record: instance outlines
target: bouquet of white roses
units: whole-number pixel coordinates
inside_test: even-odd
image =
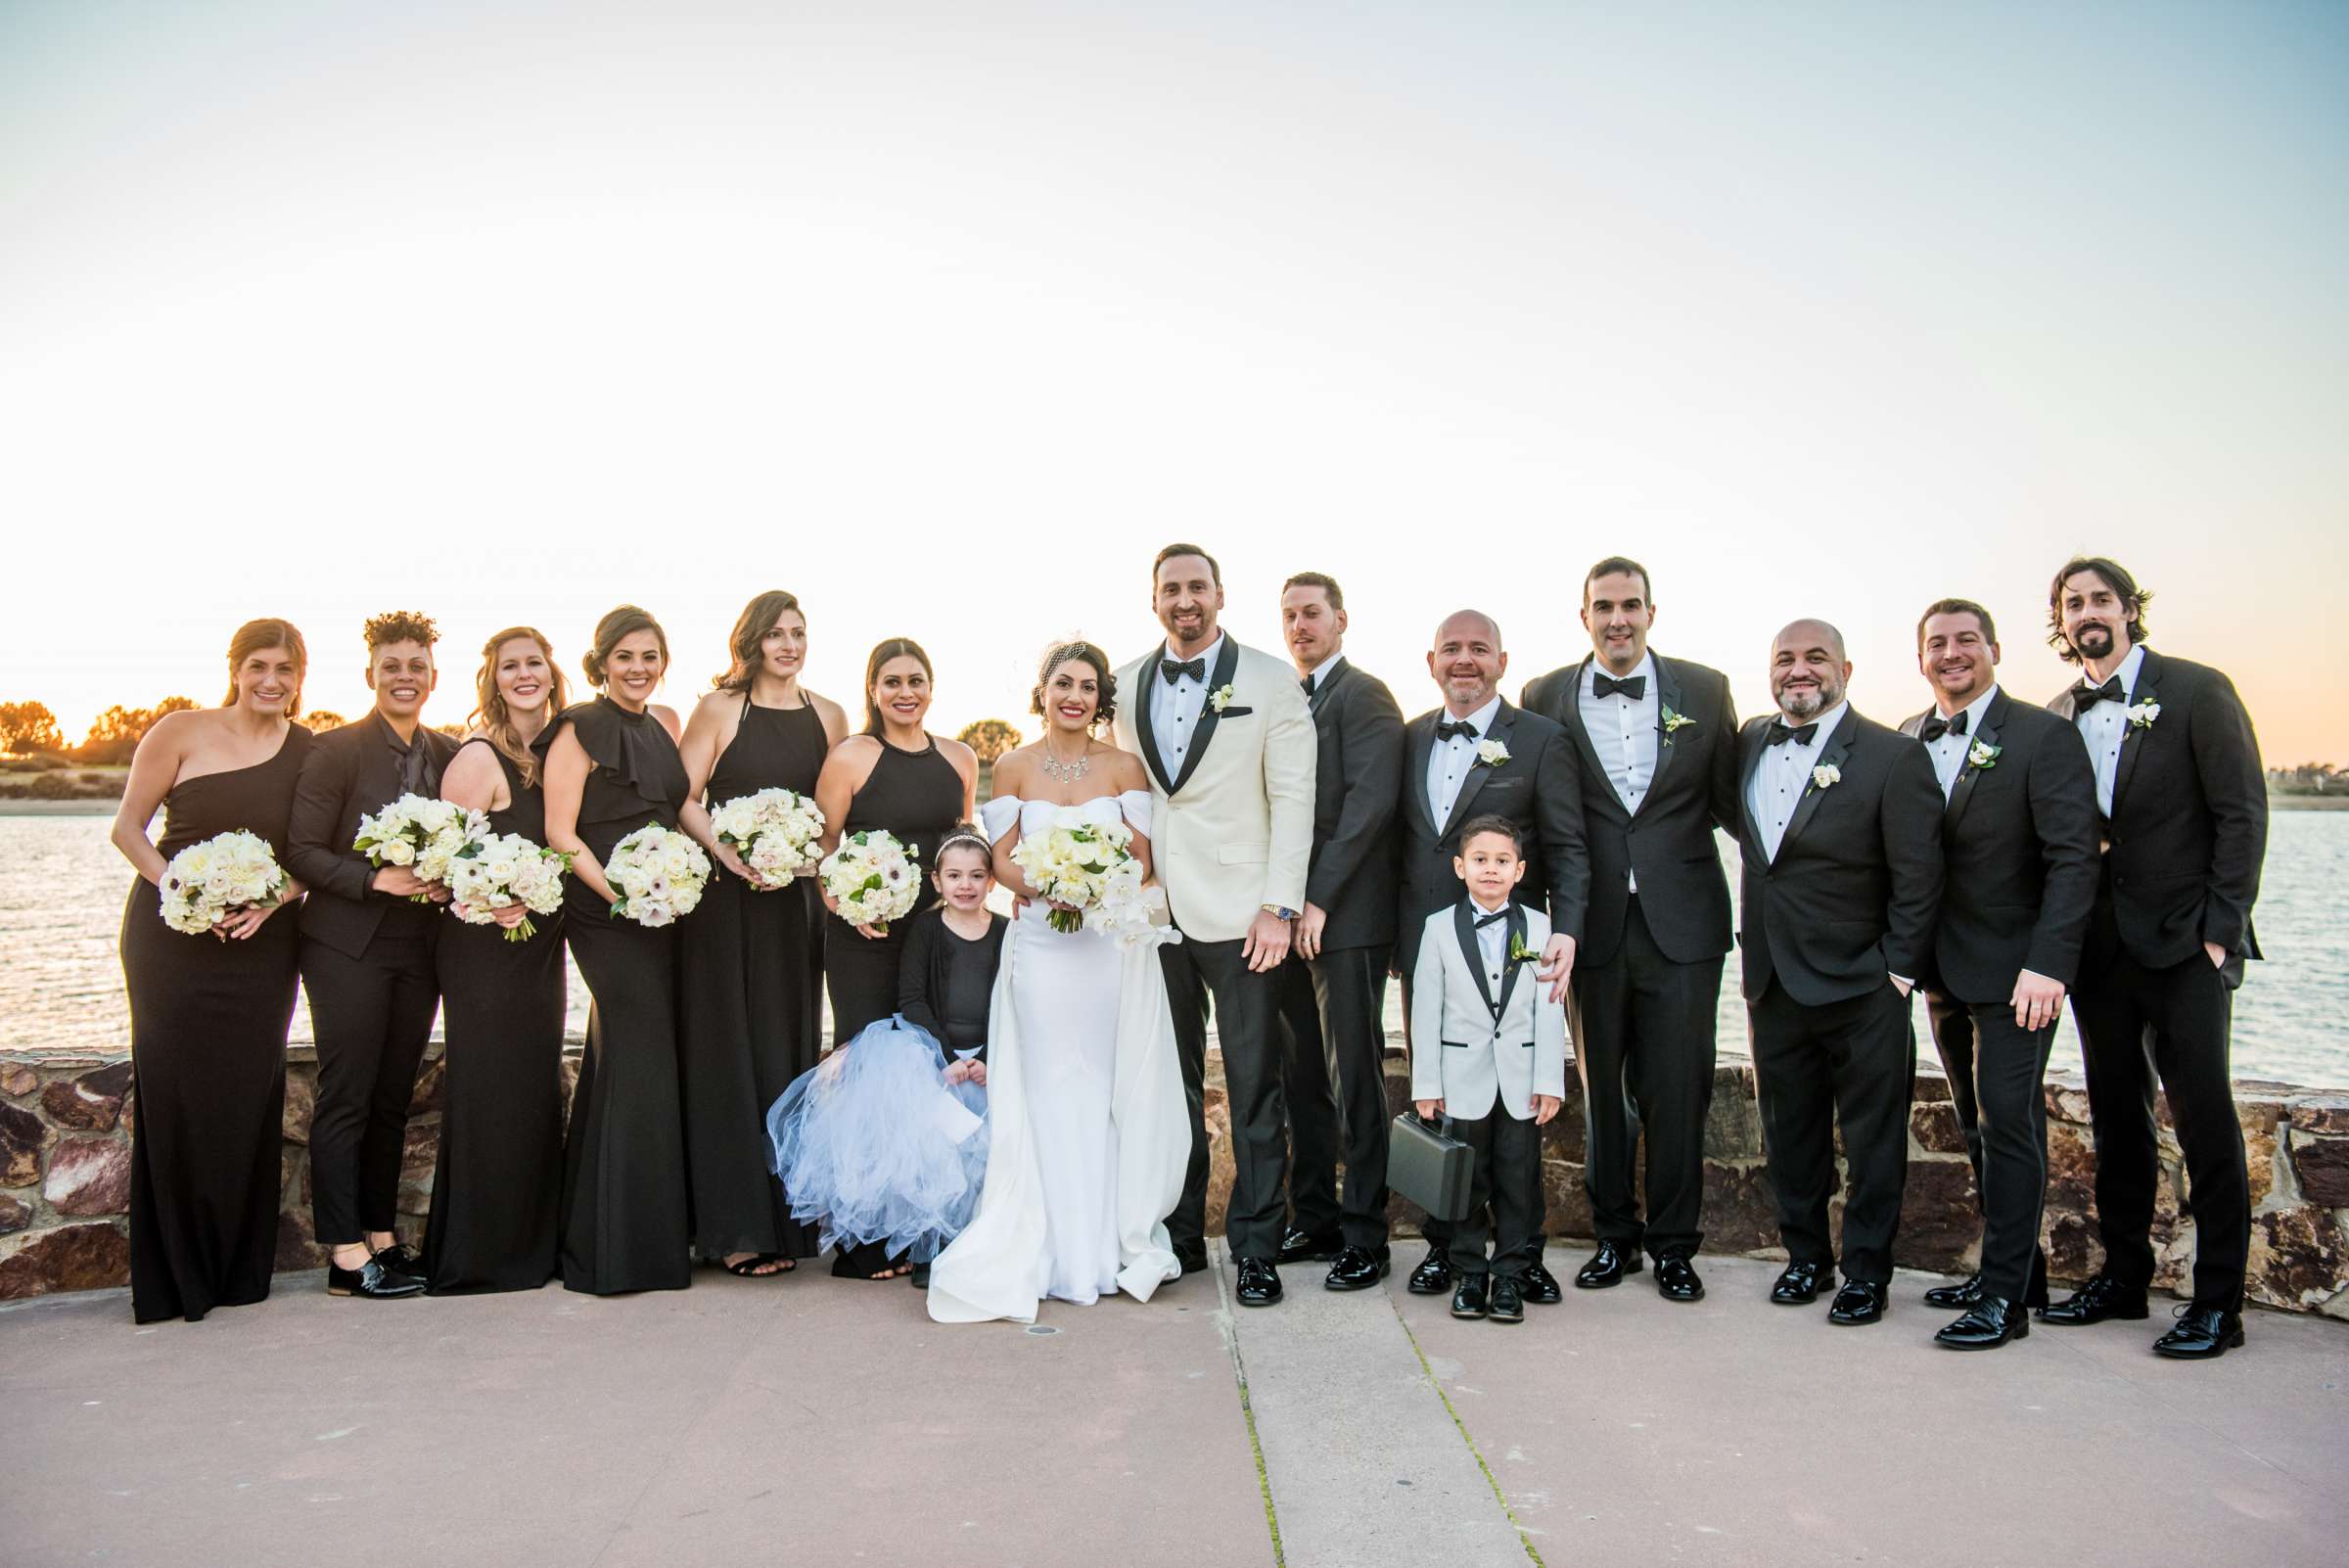
[[[452,858],[471,838],[486,835],[486,819],[478,812],[470,812],[447,801],[406,793],[372,815],[362,816],[352,849],[365,853],[373,866],[406,866],[424,883],[445,883]],[[430,901],[427,894],[410,895],[410,901]]]
[[[1048,918],[1053,930],[1073,934],[1089,924],[1103,930],[1138,903],[1142,894],[1142,866],[1129,848],[1134,834],[1123,821],[1063,824],[1041,834],[1022,838],[1011,855],[1038,897],[1071,907],[1051,909]]]
[[[698,905],[712,869],[707,853],[685,833],[650,823],[622,838],[603,864],[606,878],[620,896],[611,905],[611,913],[653,928],[667,926]]]
[[[865,830],[845,835],[837,849],[820,865],[821,884],[835,901],[839,915],[852,925],[872,927],[876,934],[885,934],[890,920],[903,916],[911,909],[918,894],[920,880],[914,864],[914,853],[884,830]]]
[[[233,830],[188,846],[171,857],[159,884],[161,917],[172,930],[193,935],[208,932],[220,921],[247,908],[276,905],[290,881],[265,839],[245,830]]]
[[[713,825],[718,839],[734,849],[745,864],[768,885],[783,883],[816,862],[815,847],[825,827],[823,816],[811,800],[786,788],[766,788],[723,803],[711,812]]]
[[[485,817],[482,834],[469,838],[450,859],[446,881],[452,895],[452,909],[461,920],[478,926],[496,923],[496,909],[519,902],[532,913],[553,913],[561,907],[564,895],[563,877],[570,864],[571,855],[540,846],[520,835],[487,833]],[[508,942],[528,940],[536,934],[534,924],[527,915],[503,934]]]

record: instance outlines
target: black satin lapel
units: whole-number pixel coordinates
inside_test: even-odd
[[[1676,749],[1665,719],[1666,709],[1681,713],[1681,688],[1673,673],[1670,662],[1656,655],[1654,661],[1657,676],[1658,703],[1657,717],[1657,754],[1648,791],[1640,803],[1640,810],[1655,800]]]
[[[1504,952],[1503,976],[1499,998],[1493,1012],[1497,1025],[1504,1017],[1522,966],[1508,958]],[[1509,952],[1524,945],[1527,926],[1523,907],[1512,900],[1508,907],[1508,916],[1505,926],[1508,935],[1504,945]]]
[[[1469,771],[1464,779],[1443,830],[1444,836],[1448,836],[1461,823],[1467,820],[1474,801],[1495,768],[1476,761],[1472,750]],[[1506,745],[1518,711],[1503,700],[1489,734],[1478,737],[1478,744],[1489,739]]]
[[[1412,810],[1431,837],[1439,837],[1428,795],[1427,772],[1434,743],[1434,725],[1442,717],[1442,709],[1411,723],[1406,733],[1406,766],[1402,791],[1406,808]]]
[[[1580,706],[1581,690],[1591,661],[1587,659],[1572,670],[1568,688],[1555,715],[1566,726],[1579,748],[1585,761],[1595,777],[1607,783],[1612,794],[1612,783],[1589,736]]]
[[[2131,783],[2142,746],[2143,731],[2127,720],[2125,707],[2123,731],[2112,795],[2113,814],[2117,819],[2123,799]],[[2137,689],[2125,695],[2127,707],[2132,708],[2141,703],[2158,701],[2159,669],[2156,655],[2147,647],[2141,669],[2141,678]]]
[[[1750,806],[1751,787],[1766,748],[1767,721],[1757,719],[1741,734],[1740,741],[1743,751],[1739,768],[1739,807],[1749,842],[1759,847],[1763,833]]]
[[[1485,972],[1474,922],[1475,906],[1472,899],[1463,898],[1455,907],[1454,930],[1466,964],[1474,978],[1481,997],[1490,1014],[1497,1020],[1499,1012]]]
[[[1353,672],[1354,668],[1350,662],[1341,666],[1338,671],[1325,682],[1317,682],[1309,704],[1312,714],[1317,717],[1323,709],[1333,698],[1333,694],[1344,685]]]
[[[1780,841],[1778,857],[1782,857],[1787,848],[1792,845],[1817,811],[1819,799],[1825,792],[1816,782],[1817,768],[1824,766],[1838,767],[1850,756],[1851,740],[1856,731],[1858,720],[1856,711],[1847,709],[1845,717],[1815,763],[1812,776],[1806,780],[1804,792]]]
[[[1986,710],[1978,732],[1967,738],[1966,753],[1969,761],[1961,761],[1958,776],[1952,790],[1945,811],[1945,835],[1955,835],[1981,770],[1970,763],[1970,755],[1975,744],[1995,746],[2008,699],[2003,689]]]
[[[1163,792],[1171,796],[1175,788],[1164,770],[1152,718],[1152,683],[1163,678],[1158,668],[1159,658],[1165,656],[1162,646],[1162,655],[1145,659],[1136,673],[1143,690],[1130,699],[1136,703],[1136,729],[1144,761]]]
[[[1182,768],[1168,790],[1170,797],[1177,792],[1194,774],[1204,757],[1220,718],[1213,701],[1213,694],[1231,681],[1237,664],[1238,644],[1226,633],[1216,665],[1210,672],[1207,687],[1207,700],[1203,702],[1198,725],[1187,751]]]

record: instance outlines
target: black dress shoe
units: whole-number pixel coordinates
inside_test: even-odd
[[[1487,1314],[1489,1320],[1496,1322],[1513,1323],[1522,1322],[1524,1315],[1524,1299],[1519,1281],[1508,1277],[1494,1277],[1490,1284]]]
[[[1961,1282],[1954,1285],[1941,1285],[1927,1289],[1922,1296],[1923,1303],[1928,1306],[1943,1309],[1963,1309],[1972,1307],[1984,1299],[1981,1273],[1976,1271]]]
[[[1527,1265],[1517,1277],[1517,1284],[1524,1302],[1537,1305],[1556,1305],[1562,1301],[1562,1289],[1552,1274],[1538,1260]]]
[[[1971,1351],[1994,1349],[2028,1335],[2030,1314],[2021,1303],[2001,1297],[1985,1296],[1975,1301],[1964,1314],[1935,1333],[1935,1342],[1953,1350]]]
[[[1668,1301],[1689,1303],[1702,1300],[1706,1289],[1688,1259],[1678,1257],[1658,1259],[1655,1282],[1659,1296]]]
[[[2242,1346],[2245,1338],[2239,1314],[2223,1308],[2189,1305],[2179,1310],[2177,1325],[2154,1342],[2153,1350],[2166,1358],[2193,1360],[2214,1359],[2229,1349]]]
[[[1407,1288],[1411,1293],[1426,1295],[1443,1294],[1453,1287],[1453,1275],[1448,1258],[1440,1254],[1431,1254],[1408,1275]]]
[[[2042,1320],[2051,1325],[2066,1326],[2084,1326],[2110,1319],[2140,1320],[2150,1316],[2144,1290],[2122,1286],[2108,1275],[2099,1272],[2066,1300],[2046,1307],[2040,1314]]]
[[[1206,1250],[1203,1243],[1175,1244],[1172,1249],[1184,1275],[1204,1271],[1208,1266]]]
[[[386,1268],[379,1255],[369,1258],[359,1268],[351,1269],[329,1264],[327,1290],[331,1296],[376,1299],[395,1299],[419,1294],[425,1289],[425,1281],[419,1277]]]
[[[1264,1307],[1275,1304],[1282,1299],[1283,1289],[1273,1263],[1264,1259],[1244,1259],[1239,1261],[1235,1298],[1244,1307]]]
[[[1635,1249],[1627,1250],[1614,1241],[1601,1239],[1592,1258],[1576,1273],[1575,1283],[1578,1288],[1591,1289],[1606,1288],[1619,1284],[1625,1276],[1641,1271],[1644,1266],[1643,1256]]]
[[[1391,1259],[1383,1250],[1376,1254],[1362,1248],[1348,1246],[1338,1253],[1324,1281],[1325,1288],[1334,1291],[1358,1291],[1372,1288],[1391,1271]]]
[[[1331,1261],[1344,1246],[1343,1235],[1335,1231],[1314,1235],[1292,1227],[1282,1236],[1275,1259],[1276,1264],[1290,1264],[1305,1261]]]
[[[419,1255],[405,1244],[395,1241],[391,1245],[375,1252],[372,1259],[391,1272],[409,1276],[421,1280],[428,1279],[428,1271]]]
[[[1453,1295],[1450,1313],[1456,1318],[1477,1319],[1488,1316],[1488,1281],[1484,1273],[1461,1276]]]
[[[1831,1305],[1828,1319],[1833,1325],[1848,1326],[1870,1324],[1881,1320],[1885,1313],[1887,1294],[1885,1285],[1859,1281],[1846,1281],[1836,1295]]]
[[[1776,1278],[1770,1293],[1771,1302],[1777,1305],[1806,1305],[1815,1302],[1819,1287],[1822,1266],[1815,1263],[1790,1263]]]

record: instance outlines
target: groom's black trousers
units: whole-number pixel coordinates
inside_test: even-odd
[[[1388,1246],[1387,1184],[1389,1111],[1384,1075],[1383,1006],[1390,948],[1383,945],[1323,951],[1317,959],[1306,960],[1293,953],[1280,968],[1284,1100],[1293,1154],[1288,1184],[1291,1224],[1317,1237],[1342,1230],[1345,1244],[1383,1256]],[[1334,1166],[1342,1160],[1346,1171],[1341,1207]]]
[[[1286,1147],[1277,1017],[1280,970],[1252,974],[1243,953],[1244,939],[1211,942],[1188,938],[1160,949],[1194,1140],[1181,1200],[1167,1221],[1171,1243],[1178,1254],[1195,1253],[1204,1243],[1210,1150],[1204,1125],[1205,1041],[1211,997],[1219,1031],[1235,1170],[1225,1225],[1227,1248],[1234,1259],[1275,1260],[1282,1226]]]

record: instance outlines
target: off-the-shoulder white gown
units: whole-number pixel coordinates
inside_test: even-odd
[[[1008,929],[990,1009],[989,1043],[990,1146],[986,1181],[973,1222],[933,1264],[927,1305],[937,1321],[1032,1320],[1044,1297],[1084,1304],[1117,1290],[1146,1300],[1158,1285],[1180,1274],[1162,1222],[1179,1198],[1189,1152],[1189,1129],[1163,975],[1155,944],[1120,940],[1099,931],[1054,933],[1037,902]],[[1126,820],[1144,836],[1149,832],[1150,796],[1137,790],[1072,806],[998,796],[984,808],[984,826],[998,843],[1016,821],[1025,835],[1047,832],[1061,823]]]

